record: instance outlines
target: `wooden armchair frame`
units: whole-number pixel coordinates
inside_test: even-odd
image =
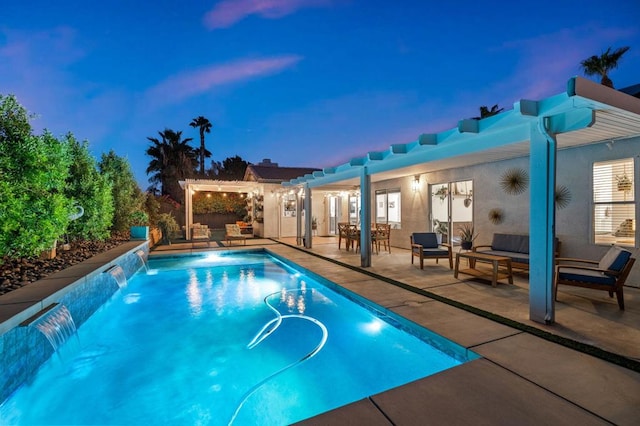
[[[349,249],[349,242],[348,235],[349,223],[347,222],[342,222],[338,223],[338,240],[339,250],[340,250],[343,238],[345,241],[345,249]]]
[[[375,232],[372,232],[372,244],[374,244],[377,252],[379,252],[382,244],[386,250],[391,254],[390,238],[391,228],[391,224],[381,224],[379,223],[374,225],[375,227]]]
[[[559,284],[607,291],[612,298],[615,292],[619,308],[624,311],[624,297],[623,290],[624,284],[635,262],[635,258],[629,257],[623,268],[619,271],[598,268],[599,261],[593,260],[570,258],[557,258],[556,262],[554,278],[554,296],[556,301]],[[607,279],[610,283],[599,282]],[[603,279],[598,279],[600,274]],[[580,275],[581,271],[586,275]]]
[[[424,259],[436,259],[436,264],[440,258],[449,259],[449,265],[450,269],[453,269],[453,262],[452,245],[443,242],[435,247],[428,247],[426,248],[422,245],[414,242],[414,234],[422,234],[420,233],[414,233],[410,235],[411,247],[411,263],[414,264],[414,257],[418,257],[420,261],[420,269],[424,269]],[[429,251],[430,249],[434,251],[431,254]],[[435,239],[435,232],[434,237]]]

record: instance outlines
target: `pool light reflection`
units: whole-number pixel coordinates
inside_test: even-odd
[[[368,334],[373,335],[379,334],[384,326],[384,322],[378,318],[374,318],[372,321],[362,324],[361,329]]]

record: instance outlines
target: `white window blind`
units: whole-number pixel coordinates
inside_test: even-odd
[[[594,243],[599,244],[617,244],[635,246],[636,225],[635,220],[635,183],[633,158],[593,163],[593,215]]]

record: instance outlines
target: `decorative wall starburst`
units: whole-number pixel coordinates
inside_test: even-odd
[[[526,190],[528,186],[529,179],[528,175],[526,171],[522,169],[514,168],[506,171],[501,177],[500,184],[504,191],[509,194],[516,195],[520,194]]]
[[[563,209],[568,205],[571,200],[572,196],[570,191],[565,185],[561,185],[556,187],[555,196],[555,203],[557,209]]]
[[[499,224],[503,221],[504,217],[503,210],[498,208],[494,208],[489,211],[488,216],[489,220],[494,224]]]

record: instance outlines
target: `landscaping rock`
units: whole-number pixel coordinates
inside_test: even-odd
[[[108,239],[103,241],[82,241],[70,242],[70,250],[59,250],[56,257],[52,259],[32,258],[21,258],[13,259],[6,257],[0,259],[0,295],[4,294],[46,277],[51,274],[65,269],[129,241],[129,235],[127,234],[115,235]]]

